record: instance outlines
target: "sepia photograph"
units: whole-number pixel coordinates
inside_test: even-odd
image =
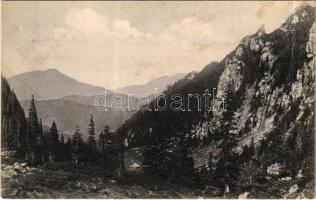
[[[316,1],[9,1],[3,0],[1,7],[1,198],[6,199],[246,199],[315,199],[315,99]]]

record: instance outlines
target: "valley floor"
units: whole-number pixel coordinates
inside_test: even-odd
[[[38,168],[28,167],[23,163],[14,162],[16,163],[12,165],[9,165],[2,163],[2,197],[5,198],[195,198],[201,195],[200,192],[195,193],[188,188],[172,185],[161,180],[152,178],[144,179],[143,175],[136,175],[124,177],[124,180],[110,177],[102,178],[91,175],[91,168],[87,170],[86,174],[83,173],[79,174],[76,172],[68,172],[61,170],[49,169],[51,166]]]
[[[208,193],[204,190],[194,190],[190,188],[175,185],[154,177],[149,177],[139,173],[127,174],[120,178],[112,175],[111,173],[107,174],[99,167],[79,165],[54,163],[50,163],[40,167],[30,167],[23,163],[14,161],[10,163],[2,160],[1,169],[2,169],[1,176],[2,180],[1,185],[1,196],[4,198],[94,198],[101,199],[108,198],[223,198],[222,194],[218,188],[212,188]],[[309,198],[313,197],[313,193],[314,183],[307,184],[304,189],[296,187],[294,183],[287,182],[278,185],[278,194],[282,193],[282,196],[274,196],[272,189],[267,187],[262,191],[240,193],[228,193],[225,198],[236,198],[240,197],[257,198]]]

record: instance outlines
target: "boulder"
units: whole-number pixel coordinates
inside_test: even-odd
[[[4,167],[4,170],[8,170],[13,169],[13,166],[8,166]]]
[[[299,188],[297,184],[296,184],[292,186],[291,186],[289,190],[289,194],[292,194],[298,191]]]
[[[17,162],[15,162],[13,166],[15,170],[16,169],[20,169],[20,164]]]
[[[153,196],[154,194],[150,189],[148,192],[150,196]]]
[[[303,175],[301,168],[296,176],[296,178],[300,179],[301,177],[302,179]]]
[[[20,163],[21,168],[22,167],[26,167],[27,163]]]
[[[97,186],[95,184],[91,183],[90,185],[89,183],[89,190],[92,191],[96,191],[97,190]]]
[[[77,188],[81,188],[82,184],[82,183],[78,181],[76,182],[75,183],[75,187]]]
[[[282,166],[278,163],[274,163],[276,164],[271,164],[273,165],[268,166],[267,171],[268,174],[273,175],[279,175],[282,168]]]
[[[247,199],[247,198],[250,193],[246,191],[246,192],[240,194],[238,198],[239,199]]]
[[[20,171],[23,173],[26,173],[28,171],[24,168],[23,167]]]
[[[129,167],[134,169],[142,167],[141,166],[141,165],[137,163],[134,163],[129,166]]]
[[[310,59],[314,57],[314,54],[313,53],[309,53],[308,55],[307,53],[307,58]]]
[[[17,175],[17,172],[13,169],[9,169],[11,170],[7,170],[5,173],[9,176],[13,176]]]
[[[290,177],[283,177],[279,180],[284,181],[291,181],[293,179]]]

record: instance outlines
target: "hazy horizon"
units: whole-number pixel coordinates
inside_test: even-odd
[[[79,81],[115,90],[122,87],[139,84],[144,84],[151,80],[161,76],[200,70],[211,61],[220,61],[231,49],[235,48],[244,36],[254,33],[264,23],[266,32],[270,32],[280,26],[290,14],[294,12],[299,3],[293,2],[137,2],[3,2],[2,11],[2,38],[3,42],[2,53],[2,73],[8,77],[29,71],[53,68]]]
[[[24,72],[10,76],[6,77],[6,76],[4,77],[8,79],[15,78],[17,76],[34,72],[39,71],[44,72],[50,70],[56,70],[64,75],[68,76],[68,77],[80,82],[87,84],[89,84],[98,87],[104,87],[99,85],[93,84],[79,80],[78,80],[74,78],[70,75],[68,75],[55,68],[49,68],[45,69],[37,69],[29,71]],[[127,85],[120,88],[115,89],[112,91],[116,91],[117,89],[121,89],[136,86],[140,86],[145,85],[151,82],[152,81],[156,80],[160,78],[167,77],[171,77],[179,75],[181,75],[185,76],[186,73],[176,73],[174,74],[164,75],[156,77],[142,84],[137,84]],[[107,89],[109,88],[104,88]]]

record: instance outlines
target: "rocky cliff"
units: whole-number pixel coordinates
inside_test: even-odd
[[[231,55],[226,58],[225,63],[225,68],[219,79],[217,87],[218,91],[217,98],[225,97],[228,90],[228,86],[232,85],[235,93],[240,100],[238,107],[236,110],[234,117],[237,122],[236,127],[238,132],[243,136],[239,142],[239,147],[249,144],[250,138],[254,138],[256,142],[266,138],[268,134],[277,129],[287,137],[299,126],[306,127],[301,130],[306,130],[307,127],[312,127],[314,116],[313,108],[314,104],[315,58],[315,18],[314,9],[310,7],[305,7],[297,11],[297,13],[289,17],[287,21],[278,29],[269,34],[266,34],[263,26],[253,35],[245,37]],[[221,112],[217,112],[212,120],[214,121],[221,117]]]
[[[314,158],[314,135],[315,129],[314,116],[315,47],[315,7],[305,6],[300,8],[283,23],[281,27],[270,33],[266,33],[262,25],[255,34],[244,37],[238,46],[221,61],[207,66],[199,73],[190,75],[179,81],[163,93],[170,99],[174,93],[184,95],[193,94],[202,94],[207,90],[211,91],[216,88],[215,100],[220,100],[224,99],[227,109],[220,109],[223,105],[223,101],[214,101],[212,112],[203,108],[206,102],[202,101],[202,110],[197,109],[197,103],[187,100],[183,102],[185,108],[190,107],[191,111],[179,112],[168,109],[163,112],[138,112],[118,130],[122,134],[127,148],[144,147],[149,155],[146,160],[154,160],[161,164],[154,173],[166,172],[162,176],[175,176],[177,181],[186,174],[181,172],[185,165],[188,173],[190,167],[190,160],[192,155],[194,166],[200,173],[202,169],[213,175],[205,184],[218,181],[224,177],[226,183],[236,183],[245,184],[241,180],[253,172],[263,169],[268,177],[272,174],[267,170],[276,166],[283,169],[283,174],[277,173],[279,177],[288,175],[293,178],[299,173],[303,173],[309,180],[313,180]],[[231,175],[235,181],[228,181],[225,177],[230,169],[234,171]],[[244,168],[243,161],[248,165],[248,175],[242,176]],[[249,164],[254,159],[256,164]],[[180,163],[181,167],[175,168]]]

